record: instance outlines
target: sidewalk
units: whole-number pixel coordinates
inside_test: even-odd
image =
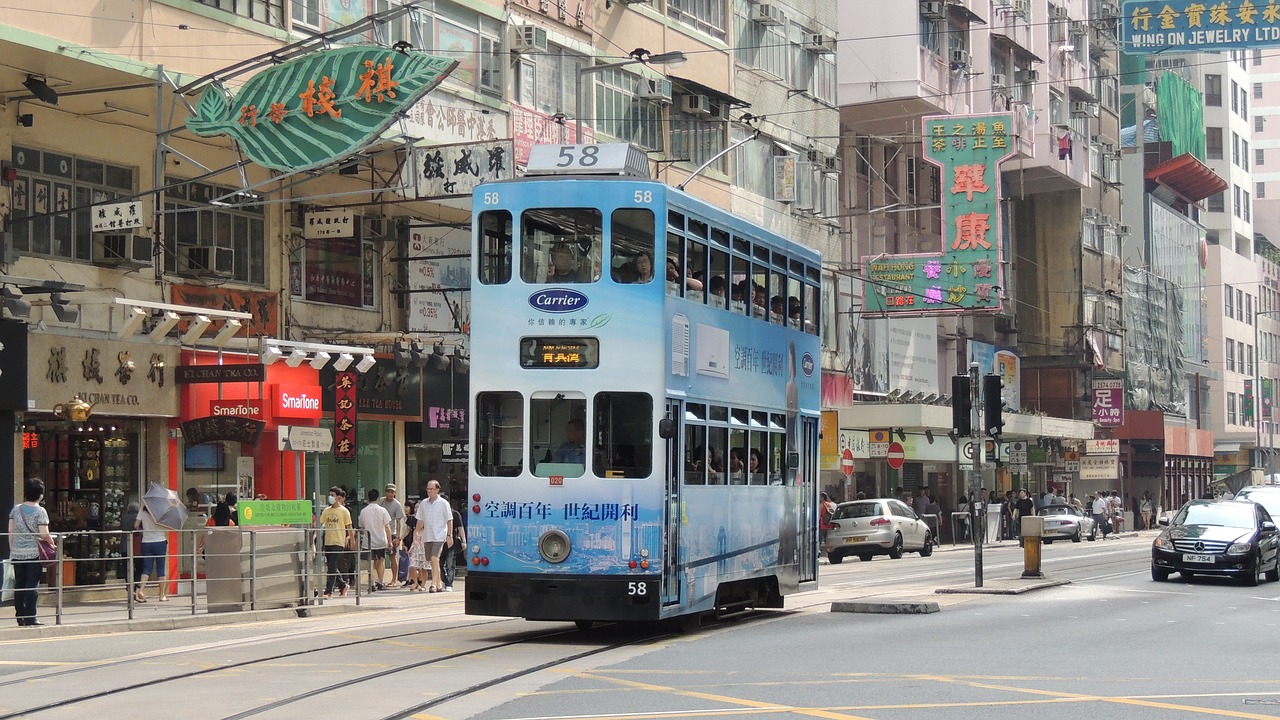
[[[430,605],[461,604],[465,590],[465,579],[455,580],[454,592],[441,593],[411,592],[403,588],[388,589],[370,594],[364,592],[357,599],[354,586],[345,598],[334,597],[309,606],[232,612],[207,613],[203,596],[199,598],[193,612],[190,594],[171,595],[168,602],[160,603],[154,595],[145,604],[134,603],[132,620],[121,587],[118,591],[106,589],[73,603],[65,599],[61,624],[56,624],[51,590],[42,585],[38,617],[43,627],[18,627],[14,621],[12,602],[0,607],[0,643],[14,640],[143,631],[154,631],[334,615],[354,612],[412,608]]]

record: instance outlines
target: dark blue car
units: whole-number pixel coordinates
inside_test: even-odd
[[[1160,518],[1159,524],[1166,527],[1153,543],[1151,572],[1153,580],[1166,581],[1172,572],[1178,572],[1185,580],[1197,575],[1234,577],[1251,586],[1258,585],[1262,577],[1274,581],[1280,580],[1280,559],[1277,554],[1280,539],[1275,522],[1263,506],[1247,501],[1229,501],[1193,500],[1184,505],[1172,519]]]

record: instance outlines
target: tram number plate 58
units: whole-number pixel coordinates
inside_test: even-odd
[[[630,596],[644,596],[648,594],[648,583],[644,582],[629,582],[627,585],[627,594]]]

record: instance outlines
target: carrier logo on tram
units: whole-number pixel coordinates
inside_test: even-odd
[[[528,302],[533,308],[542,312],[557,313],[566,313],[580,310],[588,304],[589,300],[585,294],[575,290],[564,288],[550,288],[536,292],[530,296]]]
[[[801,369],[805,377],[811,377],[815,368],[814,360],[811,354],[807,352],[805,352],[802,357],[801,362]]]

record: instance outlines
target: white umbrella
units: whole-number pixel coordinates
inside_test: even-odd
[[[176,530],[182,528],[188,516],[187,510],[175,492],[157,483],[151,483],[148,489],[143,496],[143,501],[157,523],[161,526]]]

